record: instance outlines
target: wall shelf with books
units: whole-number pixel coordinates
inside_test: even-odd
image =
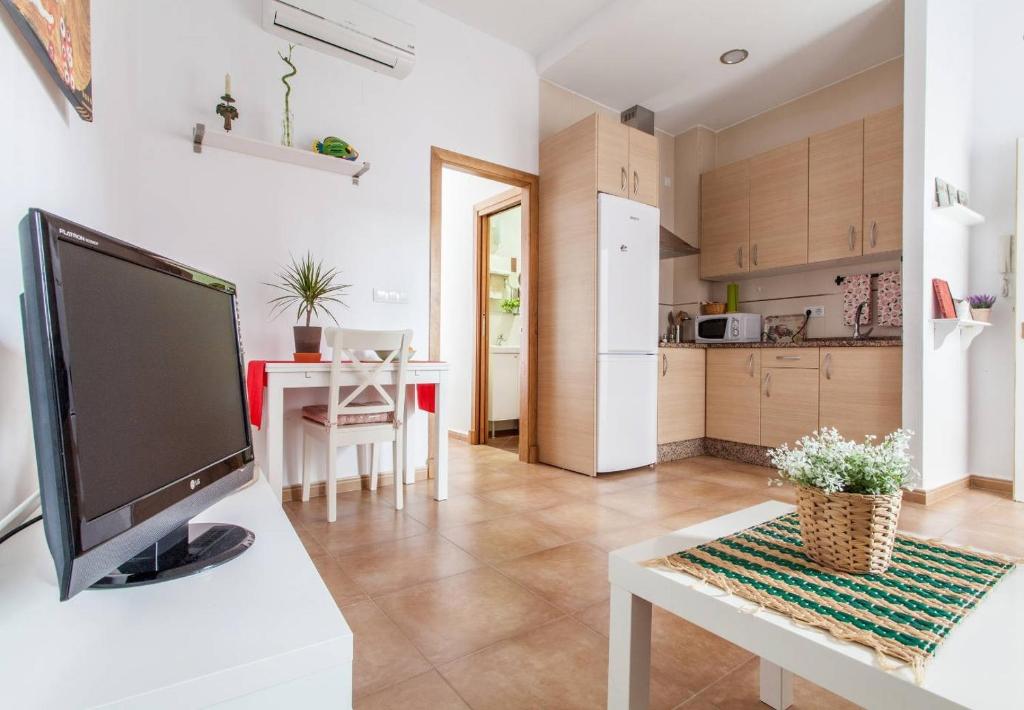
[[[948,337],[955,332],[959,332],[961,349],[966,351],[975,338],[986,328],[990,326],[990,322],[952,318],[938,318],[933,320],[935,349],[942,347]]]

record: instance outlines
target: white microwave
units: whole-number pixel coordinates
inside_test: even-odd
[[[762,323],[762,316],[758,314],[746,313],[727,313],[719,315],[709,315],[697,316],[695,324],[695,341],[701,343],[738,342],[757,342],[761,341]]]

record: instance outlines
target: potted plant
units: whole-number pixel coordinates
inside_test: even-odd
[[[971,314],[975,321],[989,322],[991,309],[996,300],[996,297],[988,294],[978,294],[967,297],[971,308]]]
[[[268,301],[272,305],[271,318],[295,306],[297,322],[305,315],[305,325],[293,326],[295,357],[296,361],[311,360],[320,361],[321,327],[311,325],[312,316],[326,314],[337,324],[336,319],[330,309],[330,304],[348,307],[340,298],[351,285],[336,283],[340,274],[336,269],[325,267],[322,261],[315,261],[309,252],[297,261],[293,256],[290,265],[284,267],[277,275],[277,282],[265,284],[284,293]]]
[[[769,457],[783,478],[797,485],[798,514],[805,554],[822,565],[846,572],[861,574],[884,572],[890,562],[901,504],[902,488],[917,485],[917,474],[911,466],[908,450],[911,432],[901,429],[891,433],[878,443],[870,436],[861,443],[846,440],[833,428],[825,428],[800,440],[792,450],[785,445],[769,452]]]
[[[520,307],[520,298],[516,297],[504,299],[499,306],[503,312],[514,315],[519,315]]]

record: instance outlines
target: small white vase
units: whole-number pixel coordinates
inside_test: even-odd
[[[991,309],[987,308],[972,308],[971,313],[974,320],[986,323],[990,321],[990,317]]]

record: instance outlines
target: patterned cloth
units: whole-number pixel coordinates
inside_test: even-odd
[[[861,303],[868,302],[861,314],[860,325],[868,325],[871,321],[871,274],[846,275],[842,284],[844,325],[853,326],[857,308]]]
[[[680,571],[804,624],[827,631],[837,638],[866,646],[891,659],[912,666],[920,680],[924,665],[948,634],[1005,575],[1013,571],[1016,564],[999,556],[959,548],[897,533],[890,568],[883,574],[857,575],[834,571],[815,562],[804,554],[797,513],[791,513],[748,529],[647,563]]]
[[[881,326],[902,327],[903,322],[901,273],[897,271],[891,271],[880,274],[877,280],[878,302],[878,310],[877,323]]]

